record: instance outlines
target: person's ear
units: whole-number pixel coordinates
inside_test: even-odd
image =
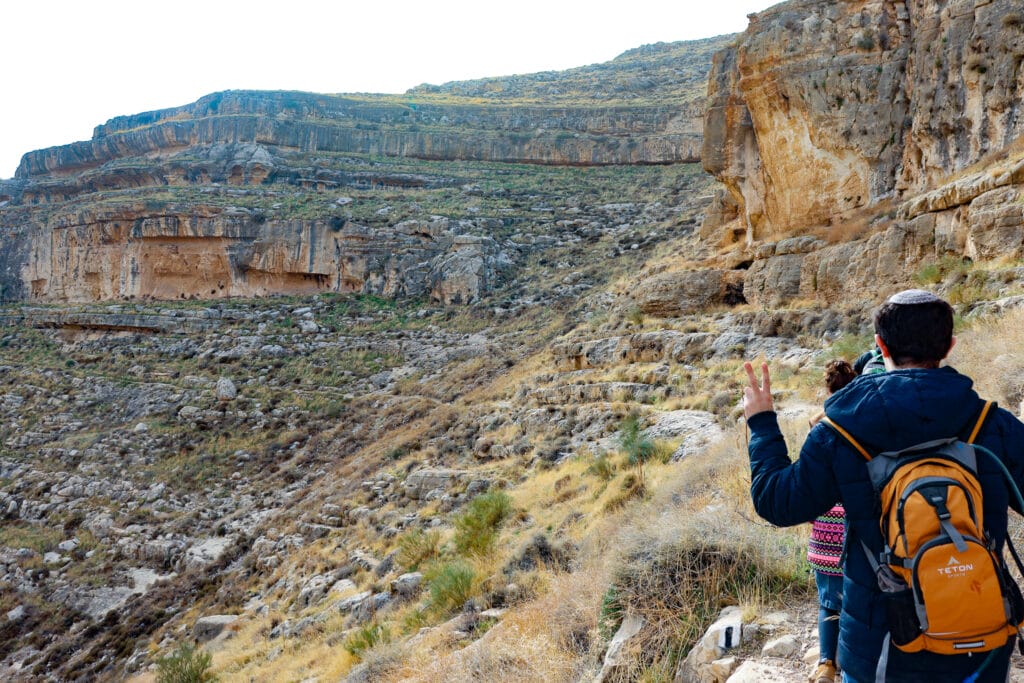
[[[951,342],[949,347],[944,358],[948,357],[948,356],[956,345],[957,340],[956,336],[952,336],[951,338]]]
[[[880,336],[881,335],[875,334],[875,342],[881,352],[883,360],[883,364],[887,372],[891,372],[892,370],[897,369],[895,362],[892,357],[890,351]]]
[[[892,358],[889,350],[885,343],[882,339],[880,335],[876,334],[874,336],[875,344],[880,350],[882,354],[883,358]]]

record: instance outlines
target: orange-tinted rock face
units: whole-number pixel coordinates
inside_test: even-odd
[[[945,176],[977,161],[987,152],[1000,149],[1024,131],[1021,96],[1024,86],[1017,69],[1024,56],[1024,21],[1014,0],[977,3],[973,0],[896,2],[888,0],[791,0],[754,15],[737,46],[716,57],[710,82],[703,157],[706,168],[722,180],[741,203],[749,239],[766,239],[801,228],[834,224],[848,213],[887,197],[903,198],[929,188]]]
[[[135,218],[129,208],[115,213],[86,215],[80,224],[30,231],[20,252],[27,252],[18,280],[26,284],[23,297],[40,300],[85,301],[143,298],[169,299],[314,293],[324,291],[370,293],[391,296],[430,296],[444,303],[465,303],[478,299],[487,285],[499,279],[502,257],[492,239],[452,235],[445,219],[427,223],[412,220],[386,229],[372,229],[353,224],[335,227],[325,221],[254,221],[250,215],[198,209],[196,215]],[[60,224],[73,218],[68,216],[54,221]]]

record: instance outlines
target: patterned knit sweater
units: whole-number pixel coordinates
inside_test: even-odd
[[[837,504],[823,515],[815,519],[813,523],[808,548],[808,562],[814,570],[826,575],[837,576],[842,576],[842,569],[840,565],[844,542],[844,533],[845,510],[841,504]]]

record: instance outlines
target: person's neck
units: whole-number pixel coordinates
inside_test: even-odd
[[[898,365],[893,364],[892,370],[922,369],[937,369],[941,366],[932,364],[910,363],[907,363]]]

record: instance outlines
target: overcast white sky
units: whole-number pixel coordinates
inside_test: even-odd
[[[775,4],[774,0],[638,0],[607,2],[600,0],[341,0],[329,1],[200,0],[6,0],[0,21],[0,178],[11,178],[24,152],[91,138],[93,128],[113,117],[187,104],[210,92],[231,89],[283,89],[330,93],[355,92],[401,92],[418,84],[569,68],[609,60],[628,49],[655,42],[684,40],[742,31],[747,25],[746,15]]]

